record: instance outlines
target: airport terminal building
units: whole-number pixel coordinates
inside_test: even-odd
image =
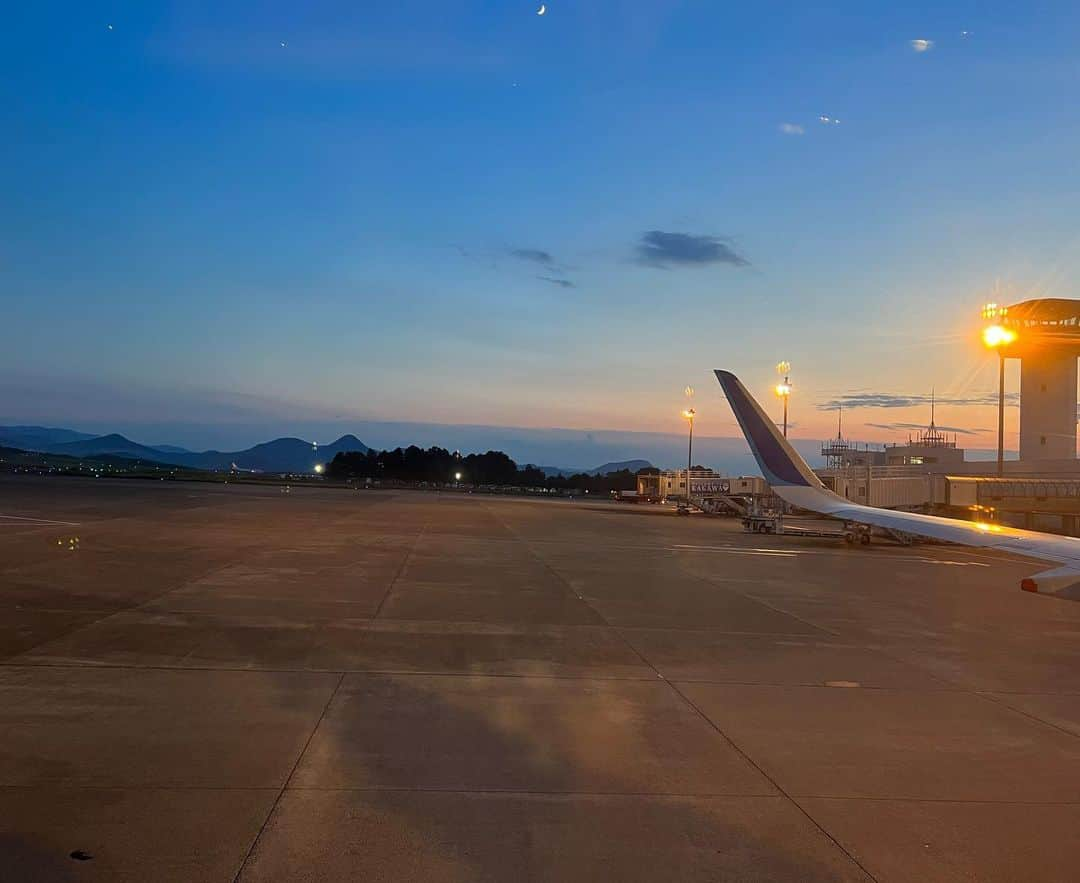
[[[994,322],[984,334],[984,340],[996,349],[1002,366],[1007,358],[1021,362],[1019,460],[968,460],[956,440],[936,428],[932,409],[928,427],[904,443],[875,449],[860,448],[846,441],[840,432],[820,450],[827,466],[818,472],[826,484],[843,497],[869,505],[991,517],[1021,527],[1080,536],[1080,462],[1077,458],[1077,359],[1080,354],[1080,300],[1040,299],[1005,307],[989,305],[983,316]]]

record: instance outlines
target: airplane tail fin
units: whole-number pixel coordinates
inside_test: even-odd
[[[795,450],[735,375],[728,371],[716,370],[715,374],[726,395],[749,445],[766,480],[773,488],[792,487],[807,487],[824,490],[824,486],[805,461]]]

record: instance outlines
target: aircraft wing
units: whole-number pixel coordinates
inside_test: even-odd
[[[1020,585],[1024,590],[1080,600],[1080,591],[1068,591],[1073,587],[1080,588],[1080,539],[1018,529],[999,524],[975,522],[890,510],[853,503],[827,489],[733,373],[716,369],[716,374],[762,472],[775,493],[791,505],[831,517],[938,540],[1014,553],[1055,563],[1061,566],[1024,579]]]

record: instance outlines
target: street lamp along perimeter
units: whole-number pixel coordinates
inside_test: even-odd
[[[786,439],[787,434],[788,418],[788,403],[792,389],[789,378],[791,365],[786,361],[782,361],[776,365],[776,371],[782,378],[781,382],[776,385],[775,390],[776,395],[783,400],[783,434]]]
[[[688,449],[688,455],[686,479],[686,496],[685,511],[689,513],[689,508],[691,493],[692,444],[693,438],[693,428],[696,412],[693,407],[688,407],[682,412],[682,416],[688,421],[689,426]],[[694,395],[694,391],[693,387],[688,385],[685,389],[684,393],[688,401],[692,401]]]
[[[998,427],[997,476],[1003,478],[1004,464],[1004,440],[1005,362],[1007,347],[1016,341],[1018,335],[1016,331],[1002,324],[1008,312],[1008,308],[995,303],[987,303],[982,309],[982,318],[993,323],[983,328],[982,337],[984,345],[989,349],[997,352],[999,360]]]

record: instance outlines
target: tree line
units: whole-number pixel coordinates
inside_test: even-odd
[[[597,493],[635,489],[637,474],[626,469],[601,475],[577,474],[569,476],[549,476],[531,463],[520,468],[506,453],[500,451],[463,455],[438,447],[423,449],[416,445],[387,451],[339,452],[327,466],[326,473],[328,477],[340,480],[353,479],[380,481],[384,480],[414,483],[513,486],[554,490],[573,490]]]

